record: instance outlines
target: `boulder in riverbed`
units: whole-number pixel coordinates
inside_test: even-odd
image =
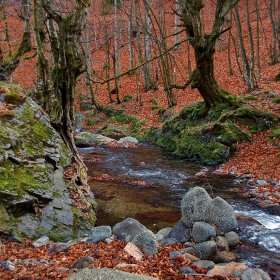
[[[237,228],[237,223],[234,211],[232,207],[225,201],[221,198],[217,196],[214,200],[209,196],[205,189],[200,187],[194,187],[184,197],[181,202],[181,206],[182,220],[183,224],[187,227],[192,227],[195,222],[199,222],[206,221],[211,224],[213,224],[220,230],[224,232],[228,232],[233,230]]]

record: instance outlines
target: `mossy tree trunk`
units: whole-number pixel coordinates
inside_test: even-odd
[[[47,28],[47,34],[50,44],[50,51],[52,56],[53,64],[50,70],[48,68],[51,63],[47,63],[44,49],[40,50],[42,57],[42,62],[40,65],[40,74],[37,78],[37,90],[44,90],[44,93],[38,93],[39,96],[43,96],[44,100],[43,104],[50,117],[52,125],[56,128],[73,154],[73,160],[76,170],[76,175],[73,179],[76,185],[80,185],[87,193],[89,189],[87,183],[86,168],[77,150],[74,142],[75,122],[75,93],[77,77],[86,71],[85,53],[82,49],[80,40],[86,24],[90,4],[92,0],[76,0],[73,10],[63,14],[58,13],[53,5],[51,0],[44,0],[42,1],[34,0],[34,5],[39,13],[43,9],[47,16],[45,24]],[[42,34],[38,34],[37,38],[44,41]],[[38,14],[37,18],[43,20],[42,14]],[[34,31],[40,32],[39,29]]]
[[[235,105],[237,102],[236,98],[231,94],[221,88],[216,81],[214,73],[214,55],[217,41],[221,34],[227,30],[222,30],[224,22],[225,22],[227,13],[236,5],[239,0],[217,0],[216,7],[215,19],[213,24],[211,33],[207,34],[204,31],[202,14],[201,11],[204,7],[204,0],[180,0],[182,11],[182,20],[188,36],[190,43],[194,50],[196,63],[196,68],[192,73],[189,80],[185,86],[189,85],[193,88],[197,88],[199,91],[205,102],[205,107],[206,111],[214,107],[219,104],[224,103],[230,105]]]

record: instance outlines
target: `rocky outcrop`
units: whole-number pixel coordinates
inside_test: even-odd
[[[54,240],[64,240],[70,239],[74,236],[81,236],[95,224],[95,209],[96,205],[93,194],[85,198],[92,206],[88,212],[90,218],[84,216],[82,212],[75,204],[64,181],[64,168],[71,163],[71,155],[58,133],[52,128],[47,114],[30,98],[26,98],[22,90],[18,86],[1,84],[1,97],[8,104],[9,112],[0,116],[0,226],[2,234],[10,235],[19,240],[23,237],[33,239],[39,236],[45,235]]]

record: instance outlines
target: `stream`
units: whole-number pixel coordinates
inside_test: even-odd
[[[136,219],[154,232],[165,227],[172,227],[180,218],[180,202],[190,187],[198,186],[204,187],[211,197],[219,196],[226,200],[234,209],[237,216],[252,217],[256,222],[240,222],[238,235],[245,245],[234,249],[234,253],[238,255],[238,261],[245,263],[249,267],[258,267],[268,272],[273,280],[280,279],[280,217],[272,215],[255,206],[239,194],[245,186],[241,184],[236,184],[236,177],[232,175],[207,174],[207,176],[193,176],[204,167],[178,159],[174,159],[168,152],[163,151],[160,147],[143,145],[139,148],[126,148],[122,147],[112,148],[95,147],[79,149],[88,168],[88,176],[94,178],[89,183],[99,207],[97,215],[97,226],[104,225],[112,226],[128,217]]]

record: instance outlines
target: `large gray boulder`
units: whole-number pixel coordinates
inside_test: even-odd
[[[226,233],[227,232],[234,230],[238,227],[237,222],[233,208],[229,205],[226,201],[219,197],[214,198],[216,199],[211,200],[206,210],[206,215],[205,217],[208,222],[211,223],[215,224],[217,228]]]
[[[263,270],[256,268],[254,268],[252,269],[239,270],[237,271],[233,274],[233,277],[237,277],[241,279],[239,280],[271,280],[270,276],[265,272]]]
[[[48,116],[32,99],[25,96],[23,91],[19,86],[8,84],[0,84],[0,96],[8,103],[12,104],[13,110],[7,115],[1,115],[0,122],[0,220],[1,230],[5,235],[10,235],[19,240],[23,237],[34,239],[46,234],[50,239],[63,241],[72,239],[74,237],[83,237],[89,228],[93,227],[96,219],[95,214],[96,203],[93,194],[82,198],[92,206],[88,210],[90,219],[84,216],[82,211],[76,207],[64,179],[64,170],[71,162],[71,154],[59,135],[52,126]]]
[[[113,142],[117,141],[113,139],[102,135],[89,132],[80,132],[75,138],[75,143],[77,147],[82,147],[99,146],[106,145],[112,142]]]
[[[147,231],[147,228],[138,221],[132,218],[127,218],[121,222],[114,225],[112,231],[115,236],[116,234],[117,239],[121,241],[127,242],[131,242],[135,236],[143,232]]]
[[[189,191],[181,201],[181,205],[182,221],[184,225],[188,227],[192,227],[195,222],[207,221],[209,223],[214,224],[220,230],[224,232],[228,232],[237,228],[237,221],[234,212],[233,208],[225,201],[221,198],[217,196],[214,200],[209,196],[205,189],[199,187],[195,187]]]
[[[114,280],[154,280],[158,279],[153,277],[141,275],[130,273],[118,270],[103,268],[99,268],[101,269],[83,269],[67,278],[69,280],[86,280],[84,279],[91,280],[109,280],[107,279]]]
[[[117,142],[117,143],[122,144],[129,143],[138,144],[139,142],[136,138],[129,136],[125,136],[127,137],[120,138]]]
[[[204,189],[200,187],[195,187],[191,189],[190,189],[184,197],[181,202],[181,208],[182,220],[183,224],[187,227],[192,227],[193,223],[195,222],[204,221],[205,219],[206,210],[209,204],[212,199]]]

